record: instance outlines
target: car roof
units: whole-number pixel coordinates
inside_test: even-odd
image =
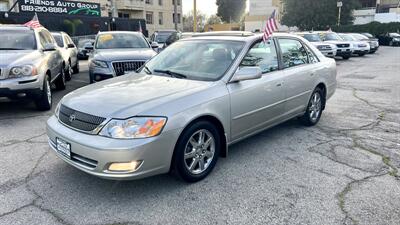
[[[194,35],[193,37],[183,40],[220,40],[235,41],[239,41],[250,42],[259,39],[263,37],[263,33],[257,33],[259,34],[252,33],[252,35],[242,36],[236,35],[238,34],[232,35],[226,35],[228,34],[220,35],[206,35],[206,33],[202,34],[204,35]],[[299,36],[293,34],[277,32],[272,35],[272,37],[284,37],[299,38]]]
[[[101,31],[103,32],[98,32],[98,35],[103,34],[109,34],[124,33],[129,34],[144,35],[140,32],[130,31],[104,31],[106,32]]]
[[[0,29],[15,30],[34,30],[34,28],[28,27],[23,25],[9,24],[5,25],[4,24],[0,25]],[[38,28],[37,28],[35,29],[40,29]]]

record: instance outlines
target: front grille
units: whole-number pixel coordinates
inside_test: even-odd
[[[59,120],[66,125],[81,131],[90,132],[94,130],[102,123],[106,120],[105,118],[101,117],[95,116],[81,112],[74,110],[63,105],[61,105],[59,113]]]
[[[146,61],[126,61],[122,62],[113,62],[112,64],[116,75],[118,76],[123,75],[127,72],[131,71],[135,71],[142,67],[145,62]]]
[[[341,48],[345,48],[350,47],[350,44],[337,44],[337,47]]]

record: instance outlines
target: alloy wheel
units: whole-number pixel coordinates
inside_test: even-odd
[[[213,135],[207,130],[203,129],[199,130],[192,135],[186,145],[184,155],[184,161],[185,165],[189,172],[196,175],[204,172],[209,167],[213,160],[215,153],[215,139]]]
[[[313,122],[318,120],[319,117],[321,112],[322,106],[321,96],[319,92],[315,92],[312,97],[310,103],[308,111],[309,113],[309,117]]]
[[[52,101],[52,96],[50,82],[48,78],[45,83],[46,87],[46,91],[48,103],[51,105]]]

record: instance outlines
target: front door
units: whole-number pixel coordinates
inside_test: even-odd
[[[231,133],[232,141],[253,133],[270,125],[279,120],[281,114],[284,109],[284,100],[285,94],[282,87],[282,83],[284,76],[284,72],[279,70],[277,52],[273,41],[265,43],[260,40],[253,45],[243,60],[239,68],[249,66],[259,66],[262,70],[263,74],[262,78],[254,80],[249,80],[232,83],[227,85],[230,94],[231,104]]]

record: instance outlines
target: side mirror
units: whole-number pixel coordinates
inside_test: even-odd
[[[262,71],[260,67],[243,67],[239,69],[238,69],[232,78],[230,82],[238,82],[248,80],[260,79],[262,76]]]
[[[44,53],[46,51],[55,51],[56,49],[56,45],[52,43],[49,43],[45,44],[45,46],[43,48]]]
[[[70,45],[69,43],[67,47],[70,48],[75,48],[75,45],[71,43]]]
[[[151,44],[151,48],[156,49],[159,47],[158,43],[156,42],[152,42]]]

